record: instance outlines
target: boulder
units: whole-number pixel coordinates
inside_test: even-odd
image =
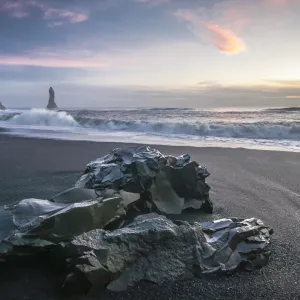
[[[38,199],[24,199],[17,204],[6,207],[0,209],[0,254],[8,254],[17,253],[23,250],[22,246],[40,246],[51,245],[59,241],[64,241],[75,236],[97,228],[104,228],[125,214],[122,204],[122,198],[115,196],[105,198],[100,198],[72,203],[63,203],[66,202],[56,203],[51,201]]]
[[[164,216],[153,213],[136,217],[132,223],[120,229],[109,232],[99,229],[84,233],[76,237],[69,242],[60,244],[68,263],[70,274],[81,273],[89,282],[91,286],[106,287],[112,291],[123,291],[141,281],[146,281],[161,285],[169,281],[180,280],[208,273],[233,271],[240,266],[248,270],[261,266],[267,263],[269,255],[268,248],[272,231],[257,219],[223,219],[215,222],[197,223],[178,222],[174,223]],[[73,276],[68,276],[65,283],[67,286],[68,280]]]
[[[89,163],[86,168],[85,172],[75,185],[78,188],[93,189],[100,191],[107,189],[112,189],[118,192],[123,191],[131,193],[140,194],[140,200],[144,202],[144,208],[143,213],[148,213],[157,210],[162,213],[169,214],[179,214],[186,208],[201,209],[212,214],[213,206],[209,196],[210,187],[206,184],[205,179],[210,175],[206,168],[201,166],[196,162],[192,161],[189,155],[185,154],[176,158],[172,156],[165,156],[158,151],[147,146],[143,146],[124,149],[116,149],[107,155]]]
[[[66,276],[63,286],[63,291],[85,291],[94,286],[98,289],[107,288],[112,291],[122,291],[143,280],[157,284],[218,272],[231,272],[239,267],[250,270],[263,266],[268,262],[270,238],[273,231],[257,218],[246,219],[230,218],[207,222],[170,221],[165,215],[180,215],[186,208],[203,209],[207,212],[212,212],[212,204],[209,198],[209,187],[204,180],[210,175],[206,168],[191,160],[187,154],[178,157],[166,156],[147,146],[124,149],[115,149],[109,154],[88,164],[85,173],[74,187],[55,195],[48,200],[28,199],[0,208],[0,261],[18,256],[31,255],[44,252],[66,271]]]
[[[6,108],[0,101],[0,110],[6,110]]]
[[[53,110],[51,109],[58,109],[58,108],[55,102],[55,93],[53,88],[51,86],[49,89],[49,99],[47,107],[47,109]]]

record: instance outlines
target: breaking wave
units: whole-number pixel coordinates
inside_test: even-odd
[[[264,123],[260,122],[254,123],[237,123],[207,122],[194,122],[190,123],[186,122],[162,122],[130,121],[111,119],[100,118],[95,115],[92,117],[84,117],[81,111],[69,113],[62,111],[51,111],[44,109],[33,109],[16,114],[6,115],[2,114],[0,120],[16,125],[31,126],[48,126],[60,128],[79,128],[85,130],[112,132],[123,132],[142,133],[150,135],[160,135],[170,137],[189,138],[206,137],[229,138],[241,138],[258,140],[262,139],[269,140],[287,140],[300,141],[300,123]]]
[[[44,109],[33,109],[24,112],[20,114],[12,116],[8,121],[12,124],[18,125],[39,126],[43,126],[66,127],[73,127],[79,125],[74,119],[71,115],[66,112],[62,111],[58,112],[56,111],[52,111]]]
[[[229,138],[239,138],[262,139],[275,139],[300,140],[300,124],[292,123],[294,124],[283,124],[279,125],[267,124],[222,124],[200,123],[159,123],[136,121],[104,120],[99,119],[89,120],[78,118],[77,121],[83,126],[95,128],[102,130],[119,131],[127,131],[169,135],[175,136],[177,135],[202,136],[220,137]]]
[[[283,108],[272,108],[266,109],[266,111],[277,112],[298,112],[300,111],[300,107],[287,107]]]

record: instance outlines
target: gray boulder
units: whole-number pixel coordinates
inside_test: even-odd
[[[0,110],[6,110],[6,108],[0,101]]]
[[[203,209],[208,212],[212,212],[212,204],[209,198],[209,187],[204,180],[210,175],[206,168],[200,166],[186,154],[179,157],[165,156],[158,151],[145,146],[126,149],[116,149],[106,156],[88,164],[85,173],[74,187],[53,196],[50,200],[26,199],[8,206],[0,207],[0,260],[8,260],[16,255],[34,255],[40,252],[51,253],[55,262],[65,267],[67,274],[63,287],[64,290],[86,290],[93,286],[119,292],[141,281],[149,281],[157,284],[189,278],[215,272],[231,272],[239,267],[249,270],[265,265],[268,261],[271,230],[259,219],[239,219],[235,218],[223,219],[212,222],[190,223],[183,221],[172,221],[160,214],[179,214],[186,208]]]
[[[47,107],[47,109],[53,110],[51,109],[58,109],[58,108],[55,102],[55,93],[53,88],[51,86],[49,89],[49,99]]]
[[[248,270],[265,265],[268,261],[269,253],[267,249],[270,242],[270,235],[272,231],[259,220],[254,218],[246,220],[236,219],[225,219],[213,222],[190,224],[186,222],[178,222],[177,225],[164,216],[152,214],[138,216],[132,223],[123,228],[110,232],[99,229],[91,231],[75,237],[72,241],[61,244],[62,250],[65,254],[70,274],[82,274],[92,286],[105,287],[113,291],[122,291],[141,281],[145,281],[161,284],[169,281],[180,280],[218,271],[223,272],[233,271],[240,266]],[[67,286],[70,278],[74,279],[71,275],[66,278],[65,286]]]
[[[210,175],[206,168],[191,160],[189,155],[186,154],[179,157],[165,156],[158,151],[146,146],[123,149],[116,149],[107,155],[89,163],[86,168],[84,174],[75,185],[77,188],[93,189],[100,191],[107,189],[112,189],[118,192],[123,191],[131,193],[140,194],[139,208],[144,213],[148,213],[154,211],[158,211],[167,214],[179,214],[185,209],[189,208],[198,209],[202,209],[207,212],[211,213],[213,209],[209,196],[210,187],[206,184],[205,179]]]
[[[0,209],[0,255],[8,254],[9,255],[23,251],[22,246],[42,247],[55,244],[59,241],[64,241],[75,236],[97,228],[104,228],[125,214],[121,198],[117,196],[112,196],[107,198],[100,197],[95,199],[72,203],[64,203],[65,201],[58,203],[46,200],[34,199],[26,199],[19,202],[18,204],[6,207]]]
[[[16,204],[0,208],[0,259],[4,260],[14,256],[34,255],[45,251],[52,253],[53,261],[65,267],[67,274],[63,287],[63,291],[86,290],[92,287],[109,289],[113,291],[121,291],[144,280],[159,284],[169,281],[179,280],[216,272],[230,272],[240,267],[251,270],[264,265],[268,262],[270,237],[272,230],[265,226],[262,221],[254,218],[245,220],[233,218],[201,223],[190,223],[183,221],[172,222],[164,216],[153,213],[136,217],[133,221],[126,225],[123,218],[127,216],[130,207],[140,201],[139,194],[121,191],[122,198],[112,188],[100,191],[73,188],[53,197],[51,201],[36,199],[25,199]],[[171,203],[162,209],[173,209]]]

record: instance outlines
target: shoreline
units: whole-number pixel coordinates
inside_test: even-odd
[[[238,271],[231,276],[214,276],[157,286],[147,283],[142,283],[123,293],[114,294],[106,291],[100,297],[105,300],[174,299],[174,300],[207,299],[223,300],[228,299],[300,299],[300,275],[298,271],[300,264],[300,246],[298,242],[300,235],[300,187],[299,183],[300,171],[300,153],[289,152],[223,148],[201,148],[181,146],[169,146],[157,145],[156,148],[164,154],[180,155],[184,153],[190,154],[193,160],[206,167],[211,174],[206,181],[211,187],[211,198],[214,204],[214,215],[205,215],[195,212],[179,217],[189,221],[202,221],[206,218],[214,219],[226,217],[238,217],[243,218],[256,217],[275,230],[271,242],[271,259],[267,266],[251,273]],[[9,136],[0,134],[0,199],[1,205],[31,197],[46,199],[65,189],[70,188],[79,178],[88,162],[104,155],[116,147],[131,146],[135,144],[68,141]],[[57,274],[29,263],[25,269],[18,265],[0,268],[0,287],[1,299],[63,299],[59,294],[59,282]],[[97,297],[77,296],[70,299],[78,300],[97,299]]]
[[[236,149],[255,150],[262,151],[283,152],[300,153],[300,149],[288,148],[277,146],[269,145],[265,146],[252,144],[248,143],[239,143],[231,144],[227,142],[209,141],[204,140],[200,141],[195,141],[195,144],[190,144],[188,140],[178,140],[169,141],[169,143],[160,143],[161,140],[151,140],[152,137],[148,137],[148,140],[145,142],[137,140],[135,142],[131,141],[130,142],[119,140],[121,141],[115,141],[116,137],[112,138],[107,135],[104,137],[99,136],[97,141],[95,138],[89,138],[89,135],[86,134],[82,135],[76,135],[75,133],[59,134],[56,136],[46,136],[47,132],[43,132],[46,135],[42,136],[41,134],[43,131],[38,135],[27,133],[27,135],[16,132],[11,131],[11,128],[0,127],[0,135],[10,137],[39,140],[48,140],[57,141],[76,142],[99,143],[119,144],[130,145],[148,145],[154,147],[160,146],[171,147],[188,147],[193,148],[232,149]],[[177,143],[182,143],[181,145]]]

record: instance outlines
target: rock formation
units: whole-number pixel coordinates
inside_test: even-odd
[[[186,222],[174,223],[164,216],[153,213],[136,217],[134,221],[126,227],[110,232],[98,229],[88,232],[76,237],[72,241],[60,244],[70,267],[70,275],[79,272],[86,278],[91,285],[98,285],[116,292],[125,290],[141,281],[146,281],[158,284],[200,276],[206,273],[233,271],[240,266],[248,271],[264,265],[268,262],[269,254],[266,249],[270,241],[270,230],[258,219],[243,220],[239,219],[226,219],[202,224],[196,222],[192,224]],[[64,283],[67,284],[72,277]]]
[[[140,206],[144,213],[155,211],[168,214],[179,214],[184,210],[188,208],[201,209],[209,213],[213,211],[213,205],[209,198],[209,192],[210,188],[205,182],[205,178],[210,175],[206,168],[191,160],[189,155],[185,154],[176,158],[172,156],[164,156],[158,151],[149,147],[143,146],[134,148],[122,149],[116,149],[109,154],[88,164],[85,173],[77,183],[75,187],[86,188],[92,188],[100,191],[109,188],[119,192],[121,190],[131,193],[136,193],[140,194],[140,201],[134,205]]]
[[[249,270],[265,265],[268,261],[271,230],[259,218],[243,219],[231,218],[201,223],[169,220],[166,215],[182,213],[186,208],[203,209],[208,212],[212,212],[212,204],[209,198],[209,186],[204,182],[209,173],[207,169],[190,160],[189,155],[185,154],[179,157],[165,156],[158,151],[144,146],[127,149],[115,149],[109,154],[88,164],[85,173],[74,187],[54,196],[50,200],[26,199],[8,206],[0,207],[0,260],[4,261],[13,256],[35,255],[47,251],[66,271],[66,278],[62,286],[64,291],[87,290],[92,287],[107,288],[113,291],[121,291],[144,280],[159,284],[169,281],[201,276],[206,273],[221,272],[230,272],[240,267]]]
[[[5,110],[6,108],[0,101],[0,110]]]
[[[49,99],[47,107],[47,109],[58,109],[58,108],[55,102],[55,93],[53,88],[51,86],[49,89]]]

